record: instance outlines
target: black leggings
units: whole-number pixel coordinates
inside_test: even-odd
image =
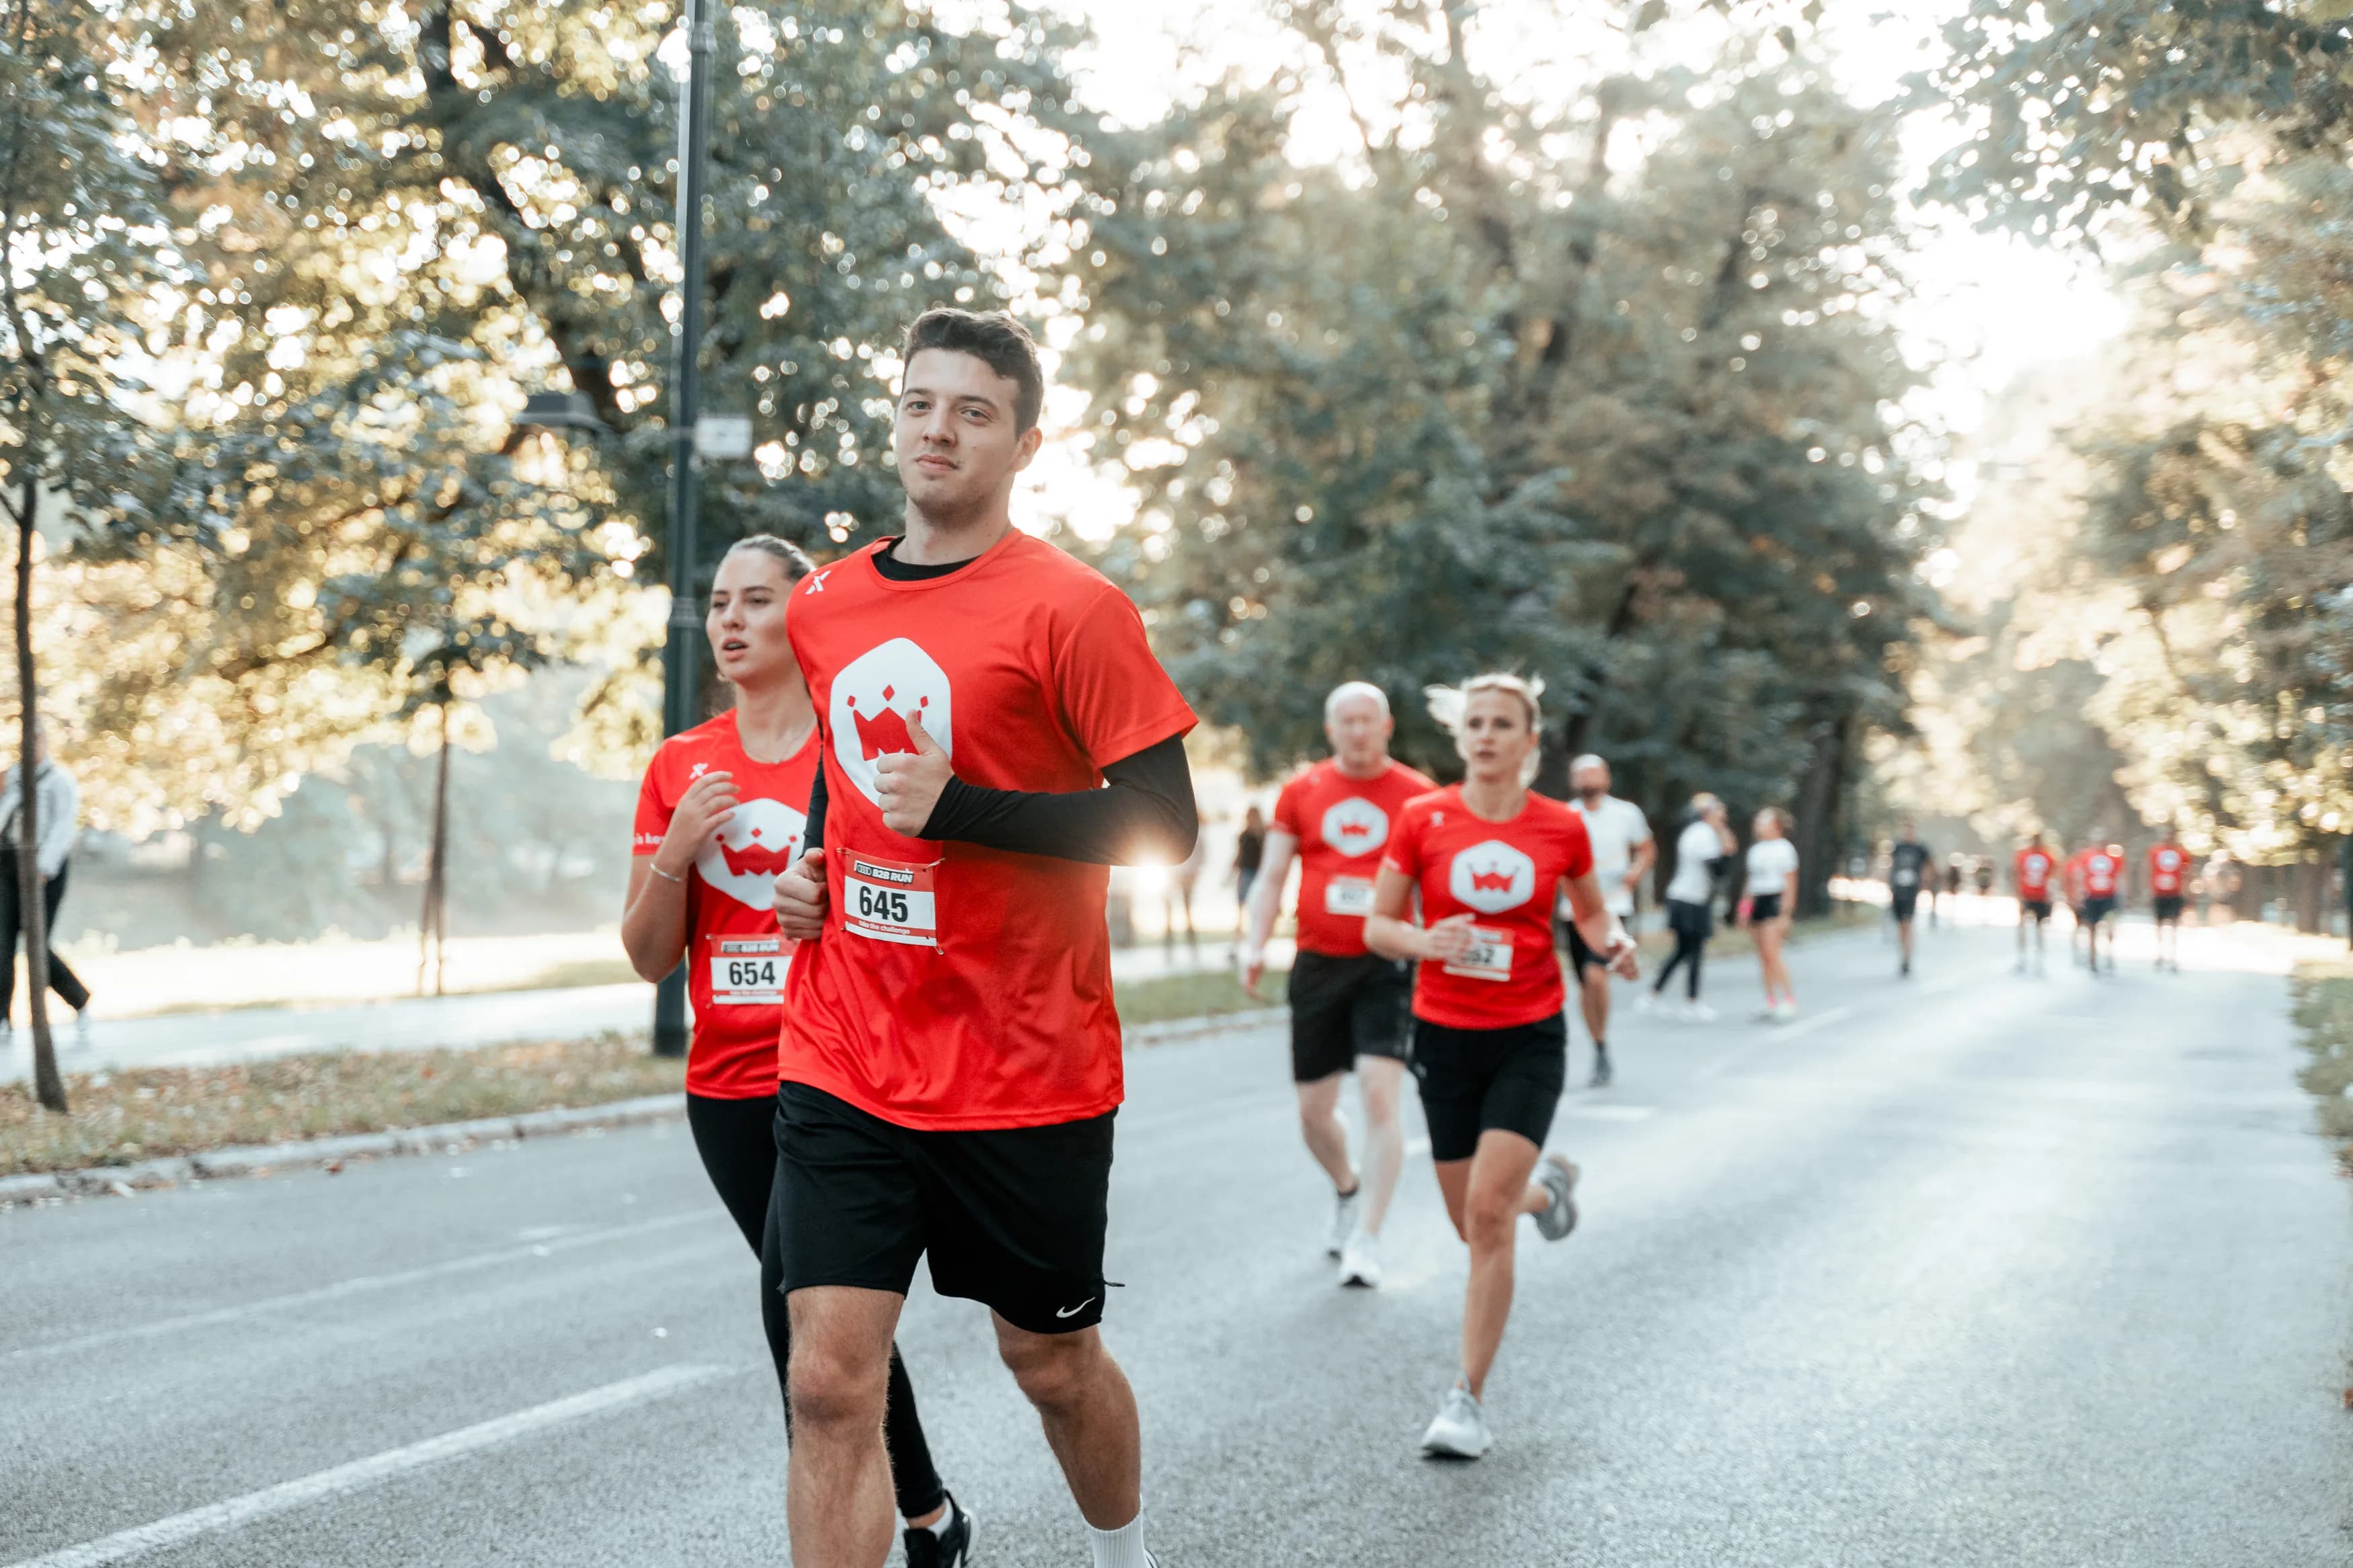
[[[776,1103],[772,1096],[744,1100],[687,1095],[688,1122],[698,1152],[715,1189],[756,1256],[761,1252],[776,1172]],[[942,1506],[946,1497],[922,1429],[912,1385],[895,1345],[892,1349],[883,1430],[889,1455],[898,1510],[903,1518],[917,1518]],[[786,1303],[781,1292],[765,1287],[772,1271],[764,1258],[761,1317],[781,1390],[787,1389],[789,1339]],[[786,1409],[789,1438],[790,1406],[787,1390]]]
[[[1689,924],[1677,926],[1673,932],[1675,946],[1672,953],[1655,979],[1654,991],[1662,994],[1677,965],[1687,965],[1686,987],[1688,998],[1696,1002],[1700,992],[1703,957],[1708,932],[1703,928]]]
[[[16,984],[15,955],[22,932],[22,909],[17,879],[18,864],[15,854],[0,850],[0,938],[5,938],[7,955],[5,965],[0,965],[0,1022],[5,1022],[12,1011]],[[86,1008],[91,999],[87,988],[53,946],[47,953],[48,987],[77,1012]],[[69,861],[44,884],[46,927],[54,933],[55,918],[67,887]]]

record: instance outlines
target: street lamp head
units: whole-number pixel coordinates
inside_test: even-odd
[[[598,435],[610,433],[607,426],[599,418],[587,396],[578,392],[540,391],[529,394],[525,406],[513,422],[515,429],[580,430]]]

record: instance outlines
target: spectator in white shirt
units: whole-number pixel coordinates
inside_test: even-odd
[[[1764,1016],[1776,1022],[1796,1017],[1797,1005],[1783,954],[1785,938],[1797,901],[1799,856],[1787,835],[1792,821],[1788,813],[1778,807],[1766,807],[1757,815],[1753,826],[1754,839],[1746,853],[1745,913],[1757,946],[1766,998]]]
[[[54,931],[56,914],[65,891],[71,854],[79,837],[79,797],[78,785],[69,773],[50,758],[45,737],[36,737],[36,858],[44,887],[45,929]],[[9,1033],[16,982],[15,957],[23,929],[17,860],[23,803],[17,768],[10,768],[0,784],[0,939],[5,939],[6,963],[0,966],[0,1040]],[[53,947],[47,955],[48,987],[75,1011],[78,1035],[87,1037],[90,991]]]
[[[1677,838],[1675,868],[1665,892],[1667,923],[1675,939],[1675,949],[1642,1001],[1646,1007],[1662,994],[1677,967],[1686,968],[1686,1001],[1680,1016],[1694,1021],[1712,1021],[1716,1014],[1699,1000],[1703,951],[1713,931],[1712,903],[1717,867],[1738,851],[1736,840],[1727,823],[1727,810],[1721,800],[1704,791],[1694,797],[1690,819]]]

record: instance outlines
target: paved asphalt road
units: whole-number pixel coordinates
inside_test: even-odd
[[[1120,1133],[1110,1331],[1145,1409],[1148,1504],[1167,1568],[1281,1565],[2157,1564],[2277,1568],[2348,1562],[2353,1416],[2342,1410],[2353,1213],[2298,1091],[2281,981],[2246,973],[2013,979],[1999,932],[1944,932],[1904,984],[1872,932],[1815,943],[1798,955],[1810,1018],[1795,1027],[1629,1026],[1616,1089],[1572,1096],[1554,1139],[1586,1163],[1585,1226],[1559,1247],[1524,1232],[1520,1303],[1489,1400],[1502,1446],[1474,1467],[1418,1460],[1413,1445],[1451,1372],[1462,1266],[1419,1152],[1390,1228],[1388,1289],[1339,1291],[1314,1247],[1325,1203],[1295,1138],[1280,1036],[1261,1030],[1139,1050]],[[134,1560],[155,1564],[723,1564],[784,1562],[782,1426],[755,1331],[752,1261],[708,1194],[683,1131],[672,1126],[0,1214],[0,1564],[132,1561],[119,1533],[162,1521]],[[982,1312],[917,1291],[902,1339],[945,1474],[983,1521],[986,1563],[1082,1565],[1085,1548],[1035,1426],[993,1360]],[[1753,997],[1751,966],[1728,961],[1719,991]]]
[[[96,1021],[80,1036],[66,1013],[52,1014],[61,1065],[68,1072],[129,1067],[194,1067],[323,1050],[412,1050],[486,1046],[521,1039],[580,1039],[612,1031],[640,1032],[650,1029],[654,992],[649,984],[627,983],[565,988],[482,993],[334,1005],[269,1006]],[[1143,980],[1226,965],[1228,943],[1207,940],[1190,946],[1147,945],[1120,950],[1113,954],[1114,975],[1122,981]],[[0,1082],[31,1078],[30,1026],[0,1040]],[[1276,943],[1278,959],[1288,943]]]

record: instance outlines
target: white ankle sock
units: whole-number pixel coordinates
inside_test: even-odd
[[[1144,1548],[1143,1514],[1139,1514],[1126,1525],[1115,1531],[1106,1531],[1087,1527],[1093,1557],[1093,1568],[1151,1568],[1151,1560]]]
[[[935,1535],[943,1535],[955,1522],[957,1511],[952,1495],[944,1499],[943,1510],[938,1518],[930,1525],[920,1527],[927,1530]]]

